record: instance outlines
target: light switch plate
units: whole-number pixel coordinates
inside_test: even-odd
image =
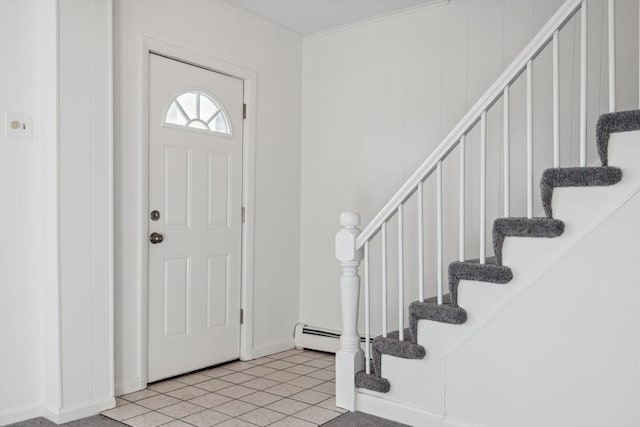
[[[5,129],[5,133],[8,138],[19,139],[33,139],[33,120],[31,114],[8,112],[5,115],[5,121],[4,125]]]

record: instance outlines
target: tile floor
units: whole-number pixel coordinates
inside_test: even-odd
[[[104,415],[135,427],[165,426],[169,427],[190,426],[249,427],[262,426],[285,427],[304,427],[321,425],[339,416],[345,411],[335,407],[335,384],[334,355],[314,351],[294,349],[247,362],[236,362],[151,384],[146,389],[117,398],[117,407],[104,412]]]

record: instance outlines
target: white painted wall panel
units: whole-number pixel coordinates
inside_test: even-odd
[[[42,265],[52,262],[45,249],[49,242],[43,238],[44,227],[50,220],[42,216],[48,207],[44,202],[44,181],[51,178],[43,168],[47,147],[52,141],[50,123],[47,119],[55,91],[43,85],[39,70],[53,70],[54,64],[49,57],[40,56],[51,27],[39,24],[47,15],[39,1],[11,1],[0,2],[0,53],[3,65],[0,69],[0,109],[2,128],[0,132],[0,222],[0,296],[0,337],[2,344],[0,356],[0,425],[27,415],[44,399],[44,368],[43,364],[45,308]],[[20,140],[5,136],[4,112],[18,112],[32,115],[34,122],[34,139]],[[50,218],[56,218],[55,211]]]
[[[44,345],[58,338],[54,329],[49,336],[43,333],[43,326],[56,318],[47,311],[55,309],[55,303],[43,298],[43,293],[56,286],[57,278],[47,275],[48,268],[55,272],[56,251],[47,251],[56,245],[55,234],[57,217],[55,203],[45,199],[47,185],[55,184],[55,170],[50,170],[56,156],[51,156],[51,148],[55,149],[55,57],[47,54],[52,47],[55,55],[55,13],[50,4],[28,1],[8,1],[0,4],[1,38],[15,42],[0,44],[1,55],[5,59],[0,75],[0,110],[2,115],[8,111],[32,114],[35,126],[33,140],[18,140],[6,137],[4,127],[0,133],[0,151],[3,164],[0,168],[0,192],[3,202],[0,211],[3,239],[0,248],[0,285],[3,296],[0,305],[3,345],[1,354],[0,423],[30,412],[43,398],[52,403],[53,396],[43,396],[43,383],[50,384],[51,376],[42,364]],[[45,71],[53,80],[54,84],[50,85],[51,80],[44,77]]]
[[[41,156],[42,160],[43,212],[40,219],[43,223],[43,233],[41,237],[44,243],[42,269],[43,279],[42,286],[44,327],[43,338],[44,359],[43,363],[44,377],[44,401],[47,408],[53,412],[61,407],[60,341],[59,324],[60,314],[59,300],[58,229],[58,126],[58,99],[57,95],[58,79],[58,40],[57,1],[39,1],[39,21],[38,26],[41,32],[39,51],[39,57],[42,63],[39,68],[39,92],[41,96],[39,104],[43,113],[40,119],[41,136],[43,143]]]
[[[0,284],[2,288],[0,305],[2,348],[0,355],[0,425],[43,414],[59,422],[94,413],[113,404],[111,168],[110,42],[112,6],[108,0],[83,1],[44,1],[8,1],[0,3],[0,52],[3,58],[0,83],[0,110],[3,116],[0,138],[0,194],[3,201],[0,216],[3,239],[0,249]],[[22,140],[5,137],[4,112],[28,113],[33,117],[33,140]]]
[[[364,226],[433,150],[556,10],[561,0],[453,0],[446,4],[305,39],[304,48],[303,83],[303,120],[300,281],[301,285],[300,320],[308,324],[339,330],[341,325],[338,283],[339,271],[333,252],[333,238],[338,228],[339,212],[353,210],[361,214]],[[575,165],[578,154],[579,48],[579,25],[569,22],[561,34],[560,46],[562,166]],[[551,99],[551,54],[544,51],[534,63],[534,213],[542,213],[537,182],[543,169],[552,166]],[[594,1],[589,13],[589,161],[595,161],[594,129],[599,112],[606,111],[607,90],[606,43],[601,41],[606,31],[606,2]],[[637,80],[637,1],[618,1],[618,49],[618,86],[618,110],[636,108]],[[512,174],[511,211],[514,216],[526,215],[525,86],[522,78],[511,89],[511,168]],[[491,230],[493,219],[502,214],[502,100],[488,114],[487,230]],[[479,129],[474,128],[467,137],[466,258],[479,256]],[[444,162],[444,265],[458,257],[458,152]],[[405,211],[405,296],[407,305],[417,297],[417,271],[416,200],[410,200]],[[425,182],[425,226],[427,295],[435,294],[435,179]],[[379,333],[380,239],[372,241],[372,332]],[[396,218],[391,219],[389,230],[389,284],[394,290],[397,274]],[[389,293],[389,307],[395,307],[396,290]],[[487,231],[487,249],[491,253],[491,233]],[[390,314],[391,328],[397,323],[395,314]]]
[[[293,346],[292,332],[299,315],[299,247],[301,100],[302,41],[299,37],[216,0],[170,1],[115,1],[116,103],[116,320],[116,366],[118,391],[131,390],[139,386],[141,379],[140,367],[142,338],[138,329],[141,285],[147,266],[142,260],[147,244],[146,227],[148,212],[142,212],[143,177],[140,170],[145,154],[143,106],[142,89],[146,81],[142,69],[142,37],[146,36],[179,46],[257,72],[257,123],[255,204],[254,327],[253,353],[262,354]]]
[[[112,288],[111,163],[112,153],[111,136],[110,89],[111,3],[105,0],[59,0],[59,133],[60,284],[62,393],[63,411],[91,405],[97,409],[109,407],[113,400]]]

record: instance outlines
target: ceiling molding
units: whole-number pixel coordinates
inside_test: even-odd
[[[306,41],[331,35],[337,33],[365,26],[378,22],[403,16],[446,5],[451,1],[449,0],[434,0],[427,4],[412,6],[402,9],[367,18],[346,24],[340,25],[321,31],[302,36],[303,40]]]

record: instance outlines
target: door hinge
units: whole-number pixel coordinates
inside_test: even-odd
[[[245,104],[247,103],[243,104],[243,119],[246,119],[247,117],[247,104]]]
[[[244,324],[244,311],[242,308],[240,311],[240,323],[241,325]]]
[[[245,221],[245,207],[242,207],[241,210],[241,220],[243,224]]]

